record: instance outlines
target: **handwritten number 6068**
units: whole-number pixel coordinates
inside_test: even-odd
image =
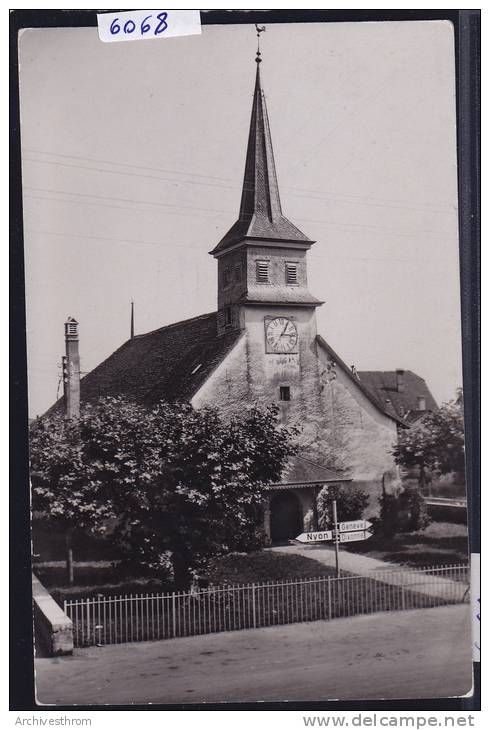
[[[159,35],[165,31],[168,26],[166,22],[168,14],[167,12],[162,12],[155,17],[159,22],[154,31],[155,36]],[[144,35],[151,31],[151,25],[147,22],[154,16],[150,15],[143,19],[140,28],[141,35]],[[136,28],[136,24],[131,20],[127,20],[123,27],[123,32],[126,34],[132,34]],[[119,18],[115,18],[110,25],[110,32],[112,35],[116,35],[121,31],[121,27],[118,23]]]

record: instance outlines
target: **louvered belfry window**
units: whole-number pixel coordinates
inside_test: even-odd
[[[297,264],[288,262],[286,264],[286,284],[294,284],[298,283],[297,270]]]
[[[256,279],[258,283],[269,283],[269,261],[256,261]]]

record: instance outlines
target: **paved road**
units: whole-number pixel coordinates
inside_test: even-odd
[[[44,704],[103,704],[212,702],[445,697],[466,694],[471,688],[471,648],[469,608],[466,604],[447,607],[379,614],[293,625],[129,645],[77,650],[73,657],[36,660],[37,700]]]

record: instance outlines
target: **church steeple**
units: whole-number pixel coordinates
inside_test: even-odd
[[[224,334],[230,330],[246,328],[257,312],[257,307],[267,310],[267,317],[280,310],[289,313],[293,319],[300,309],[309,309],[313,316],[315,307],[321,304],[308,290],[306,252],[314,242],[287,219],[282,211],[265,97],[261,77],[261,53],[258,47],[256,58],[256,74],[239,216],[235,223],[210,253],[218,260],[218,334]],[[258,34],[263,30],[257,27]]]
[[[265,97],[261,80],[260,65],[262,60],[260,50],[257,50],[256,59],[257,68],[242,190],[239,218],[210,254],[214,255],[245,239],[273,240],[303,242],[311,246],[313,242],[284,216],[282,212],[273,151],[271,135]]]
[[[271,223],[278,220],[282,215],[270,130],[265,99],[261,84],[260,69],[260,52],[257,52],[257,68],[251,119],[247,150],[245,169],[240,209],[240,220],[250,220],[255,215],[268,218]]]

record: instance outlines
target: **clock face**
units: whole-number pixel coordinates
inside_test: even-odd
[[[285,317],[278,317],[266,322],[266,336],[267,348],[269,352],[282,353],[288,353],[296,351],[298,339],[298,333],[295,324],[289,319]]]

